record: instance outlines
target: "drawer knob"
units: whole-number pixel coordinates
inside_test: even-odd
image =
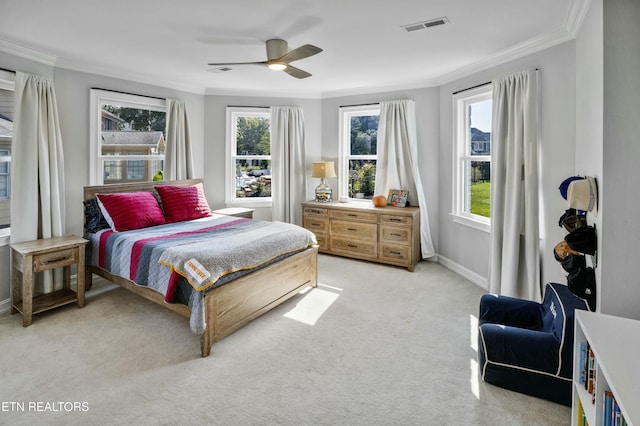
[[[353,228],[347,228],[348,231],[357,231],[357,229]]]
[[[66,258],[68,257],[65,256],[61,257],[53,259],[47,259],[46,262],[48,264],[56,263],[68,259]]]

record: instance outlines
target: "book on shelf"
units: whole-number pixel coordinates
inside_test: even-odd
[[[620,407],[615,398],[612,392],[608,391],[604,391],[603,398],[603,420],[602,422],[603,426],[627,426],[627,423],[622,414]]]
[[[587,342],[580,342],[580,359],[579,363],[580,369],[579,383],[584,385],[585,383],[587,371],[588,348]]]

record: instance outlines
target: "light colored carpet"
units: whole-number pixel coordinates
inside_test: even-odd
[[[438,264],[421,262],[413,274],[404,269],[324,255],[319,255],[319,288],[299,295],[214,345],[209,358],[199,356],[199,338],[191,333],[186,319],[98,278],[83,310],[72,305],[36,315],[32,326],[23,329],[20,315],[0,317],[0,425],[79,424],[88,425],[116,424],[313,425],[557,425],[570,423],[570,408],[479,382],[476,370],[475,329],[478,301],[483,290]]]

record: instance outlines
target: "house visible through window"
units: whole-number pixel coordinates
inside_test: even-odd
[[[491,133],[492,95],[491,85],[487,85],[454,95],[454,181],[453,214],[454,220],[482,229],[489,230],[491,209],[490,203]]]
[[[11,188],[11,150],[13,133],[14,111],[14,81],[0,80],[0,229],[5,229],[10,227],[10,210]]]
[[[227,139],[226,200],[227,204],[262,205],[271,203],[271,150],[270,127],[270,112],[267,108],[229,107],[227,111]]]
[[[347,195],[351,198],[360,199],[372,199],[374,195],[377,154],[377,135],[380,111],[379,106],[369,106],[345,107],[341,108],[340,133],[340,171],[338,175],[340,190],[340,195]]]
[[[103,184],[148,181],[161,179],[165,148],[166,107],[165,100],[96,89],[91,90],[91,133],[92,137],[91,156],[91,175],[93,184]]]

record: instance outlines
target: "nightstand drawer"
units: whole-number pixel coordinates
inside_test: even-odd
[[[373,223],[352,222],[337,220],[331,220],[330,231],[332,236],[336,236],[354,239],[377,242],[377,224]]]
[[[356,255],[361,255],[367,257],[377,257],[377,246],[376,241],[370,242],[348,239],[337,238],[331,237],[330,244],[330,249],[331,251],[348,253],[351,256]]]
[[[39,272],[65,266],[77,263],[78,261],[78,250],[74,248],[62,250],[49,253],[38,254],[33,257],[33,272]]]
[[[332,219],[345,220],[352,221],[377,223],[377,213],[362,212],[354,211],[350,211],[330,210],[329,215]]]
[[[381,226],[380,237],[381,242],[388,242],[404,244],[410,245],[412,241],[412,229],[408,227]]]

